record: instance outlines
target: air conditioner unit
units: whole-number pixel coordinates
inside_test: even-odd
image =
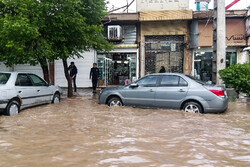
[[[117,25],[113,25],[115,26],[108,26],[108,40],[113,41],[121,41],[122,39],[122,30],[121,26]]]

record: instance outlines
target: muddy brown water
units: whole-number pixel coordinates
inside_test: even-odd
[[[227,166],[229,167],[250,166],[250,103],[230,103],[227,112],[222,114],[198,114],[186,113],[180,111],[157,109],[143,109],[127,107],[118,107],[112,108],[102,105],[98,105],[96,97],[87,96],[73,99],[63,99],[61,103],[52,105],[45,105],[23,110],[20,114],[10,117],[4,116],[0,116],[0,167],[32,167],[36,166],[40,167],[83,167],[108,166],[112,167],[121,166],[133,166],[137,167],[141,166],[160,167],[189,166],[210,167]]]

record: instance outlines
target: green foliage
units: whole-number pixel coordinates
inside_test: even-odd
[[[222,79],[226,85],[227,87],[234,88],[234,89],[248,94],[249,96],[250,94],[250,62],[244,64],[240,64],[232,65],[231,66],[225,69],[219,71],[219,73]]]
[[[33,65],[39,63],[42,65],[46,65],[48,60],[63,59],[65,60],[75,54],[79,56],[78,52],[87,51],[91,48],[95,48],[97,50],[110,50],[112,47],[101,33],[103,27],[101,23],[102,18],[107,14],[104,0],[64,0],[60,1],[52,0],[0,0],[0,61],[4,61],[7,65],[28,63]]]

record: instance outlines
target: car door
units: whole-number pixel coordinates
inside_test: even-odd
[[[124,99],[124,103],[127,105],[138,106],[152,107],[156,104],[154,102],[156,87],[157,89],[158,78],[160,78],[156,75],[149,75],[151,76],[147,76],[139,80],[135,83],[138,86],[128,86],[126,91]]]
[[[34,86],[36,89],[38,93],[37,100],[38,103],[40,104],[50,102],[53,95],[53,93],[46,82],[38,76],[34,74],[28,74],[28,75],[32,81]]]
[[[156,91],[155,100],[155,102],[156,106],[173,109],[179,109],[181,103],[185,97],[187,93],[188,89],[188,82],[187,82],[181,77],[177,75],[163,75],[161,79],[160,83]]]
[[[22,101],[22,106],[25,107],[35,105],[37,101],[37,97],[38,93],[36,88],[34,87],[32,82],[28,76],[29,75],[25,74],[19,73],[17,76],[15,84],[15,86],[17,93],[18,96],[21,97]]]

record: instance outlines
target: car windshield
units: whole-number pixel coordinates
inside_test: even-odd
[[[6,73],[0,73],[0,85],[6,84],[10,77],[10,74]]]
[[[205,85],[206,85],[206,83],[192,76],[188,75],[186,75],[186,76],[200,84]]]

